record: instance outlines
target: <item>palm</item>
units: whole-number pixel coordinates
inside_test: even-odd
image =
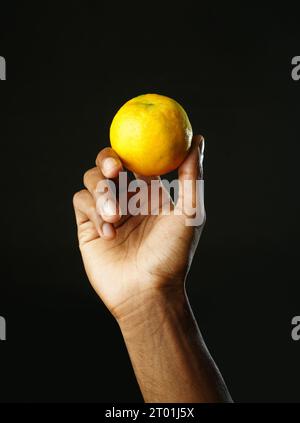
[[[108,241],[100,238],[91,222],[87,222],[79,227],[79,236],[84,264],[90,280],[94,288],[109,308],[113,309],[134,295],[138,295],[146,289],[153,288],[179,279],[186,273],[189,263],[191,245],[198,237],[198,229],[185,226],[180,216],[172,214],[167,216],[162,215],[156,216],[132,216],[123,224],[119,227],[117,236],[114,240]]]

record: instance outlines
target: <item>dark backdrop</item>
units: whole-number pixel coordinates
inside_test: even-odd
[[[68,8],[45,1],[38,8],[25,4],[15,9],[2,8],[0,20],[0,54],[7,59],[7,82],[1,82],[1,156],[2,188],[0,314],[7,319],[7,342],[0,342],[0,401],[142,401],[118,327],[88,284],[78,251],[72,206],[72,193],[81,188],[83,172],[93,166],[97,151],[109,144],[108,133],[110,122],[118,108],[128,99],[142,93],[155,92],[176,98],[187,110],[195,132],[204,134],[206,141],[205,167],[207,223],[189,278],[188,289],[193,308],[206,341],[226,380],[235,401],[299,401],[300,343],[291,340],[291,317],[300,314],[299,264],[299,133],[300,83],[291,79],[291,58],[300,54],[298,13],[294,8],[265,7],[217,5],[213,2],[184,2],[163,8],[164,2],[118,5],[75,1]]]

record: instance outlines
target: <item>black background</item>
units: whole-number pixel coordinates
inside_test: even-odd
[[[98,151],[109,144],[108,133],[110,123],[117,109],[128,99],[142,93],[155,92],[173,97],[183,105],[188,113],[195,133],[202,133],[206,139],[205,175],[207,222],[189,278],[188,291],[195,314],[208,346],[219,366],[235,401],[299,401],[300,343],[291,340],[291,318],[300,314],[299,261],[299,133],[300,83],[291,79],[291,58],[300,54],[299,13],[287,3],[285,8],[220,4],[214,2],[148,3],[107,4],[75,1],[67,7],[49,2],[34,6],[27,3],[14,9],[2,8],[0,19],[0,54],[7,59],[7,82],[1,82],[1,155],[2,189],[0,314],[7,319],[7,341],[0,343],[0,401],[142,401],[119,329],[90,286],[85,275],[78,250],[72,206],[72,194],[82,187],[82,174],[93,165]]]

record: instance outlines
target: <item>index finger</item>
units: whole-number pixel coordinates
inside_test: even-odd
[[[116,178],[118,175],[121,170],[122,172],[123,167],[122,163],[119,157],[115,151],[111,148],[110,147],[106,147],[98,153],[96,160],[96,166],[98,166],[101,170],[103,175],[107,178]]]

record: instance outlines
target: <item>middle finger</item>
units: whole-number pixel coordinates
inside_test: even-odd
[[[110,185],[114,182],[105,178],[101,171],[97,166],[88,170],[84,175],[83,181],[85,186],[92,195],[95,201],[97,211],[106,222],[115,223],[119,221],[121,217],[121,215],[116,197],[112,191],[112,186]]]

